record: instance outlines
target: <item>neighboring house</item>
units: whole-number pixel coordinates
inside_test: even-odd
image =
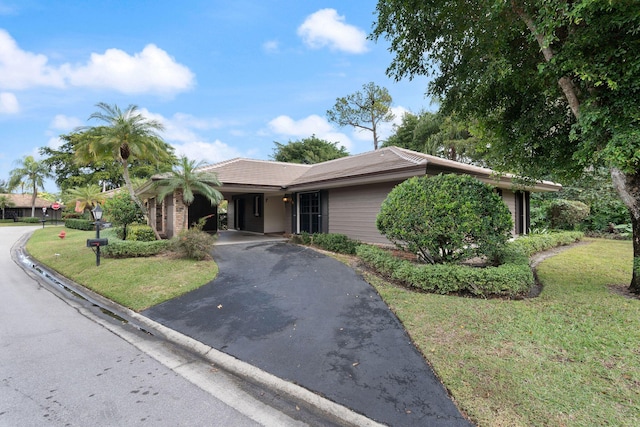
[[[5,208],[5,219],[10,219],[22,217],[31,217],[32,211],[32,194],[17,194],[5,193],[0,195],[6,196],[13,204],[13,206]],[[41,218],[42,218],[44,214],[42,208],[47,207],[47,215],[50,215],[52,212],[51,208],[52,204],[50,201],[37,197],[35,203],[35,216]]]
[[[559,191],[560,185],[545,181],[526,188],[516,187],[514,175],[496,175],[494,171],[396,147],[387,148],[311,165],[307,165],[238,158],[203,167],[202,170],[215,172],[223,185],[219,189],[228,202],[228,228],[259,233],[340,233],[367,243],[390,243],[378,231],[375,224],[382,203],[394,186],[411,177],[444,173],[468,174],[495,187],[511,211],[514,222],[513,234],[525,234],[529,227],[529,192]],[[161,201],[154,199],[158,191],[152,184],[163,176],[157,175],[140,189],[139,194],[148,202],[150,218],[155,219],[157,230],[167,237],[175,236],[182,228],[184,215],[188,214],[188,224],[196,222],[198,218],[215,214],[216,210],[202,197],[197,197],[187,213],[179,191]],[[209,230],[215,230],[216,221],[210,221]]]

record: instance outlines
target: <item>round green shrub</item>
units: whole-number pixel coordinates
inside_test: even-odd
[[[555,229],[572,230],[579,224],[589,216],[590,208],[584,203],[574,200],[557,199],[552,201],[551,201],[547,209],[547,213],[551,224],[551,227]]]
[[[494,192],[493,188],[468,175],[443,174],[432,177],[414,177],[396,186],[384,201],[377,219],[377,227],[382,234],[399,247],[419,255],[430,263],[454,262],[482,255],[492,256],[510,237],[512,226],[511,213],[499,195]]]

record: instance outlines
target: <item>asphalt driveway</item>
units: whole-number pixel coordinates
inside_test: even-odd
[[[379,422],[394,426],[467,426],[472,424],[464,419],[427,363],[413,345],[400,323],[371,286],[344,264],[308,248],[281,242],[266,242],[215,246],[214,255],[221,271],[214,281],[181,297],[148,309],[142,314],[160,323],[288,381],[298,384]]]

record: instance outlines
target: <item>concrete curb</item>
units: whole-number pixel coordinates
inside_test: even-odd
[[[159,338],[164,339],[212,363],[218,367],[249,382],[260,385],[288,398],[303,402],[316,412],[338,420],[340,425],[358,427],[376,427],[385,425],[376,422],[341,405],[320,396],[302,387],[289,382],[169,328],[116,303],[48,269],[32,259],[25,250],[24,245],[32,233],[25,233],[11,249],[13,260],[32,277],[40,283],[45,282],[47,286],[54,288],[56,292],[61,295],[64,290],[74,293],[95,305],[108,311],[123,319],[139,329],[150,333]]]

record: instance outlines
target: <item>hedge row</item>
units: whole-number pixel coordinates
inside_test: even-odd
[[[585,233],[577,231],[567,231],[565,232],[553,232],[545,234],[534,234],[521,237],[508,243],[507,247],[513,250],[517,248],[523,252],[528,257],[538,252],[554,248],[554,247],[572,244],[583,239]]]
[[[114,238],[109,240],[109,245],[102,247],[102,253],[107,257],[114,258],[150,257],[154,256],[168,249],[170,245],[170,241],[166,240],[142,241],[131,241]]]
[[[40,218],[36,217],[19,217],[17,218],[18,222],[31,223],[40,223],[42,220]]]
[[[444,294],[459,292],[468,292],[474,295],[507,295],[511,296],[523,293],[529,290],[534,283],[534,278],[528,263],[508,263],[495,267],[478,268],[453,264],[417,264],[397,258],[390,252],[375,246],[362,245],[357,248],[357,254],[361,260],[389,278],[400,281],[409,286],[429,292]]]
[[[356,253],[356,249],[361,243],[343,234],[333,233],[317,233],[311,234],[303,232],[299,235],[292,236],[292,242],[294,243],[308,245],[314,245],[328,251],[345,254],[350,254],[352,255]]]
[[[166,240],[143,241],[125,240],[120,239],[117,235],[117,230],[113,228],[104,231],[102,236],[108,238],[109,242],[107,246],[102,247],[101,251],[106,257],[113,258],[149,257],[154,256],[168,249],[170,245],[170,241]]]
[[[84,219],[69,218],[65,220],[64,224],[66,228],[82,230],[86,231],[95,230],[95,223],[92,221]]]
[[[534,235],[520,238],[507,244],[499,257],[504,264],[482,268],[453,264],[417,264],[397,258],[390,252],[375,246],[362,245],[357,248],[357,254],[362,261],[387,277],[413,287],[429,292],[444,294],[459,292],[482,296],[495,295],[513,296],[527,292],[534,285],[534,278],[529,263],[529,257],[537,252],[572,243],[581,239],[583,235],[578,232],[565,232],[542,235]]]

